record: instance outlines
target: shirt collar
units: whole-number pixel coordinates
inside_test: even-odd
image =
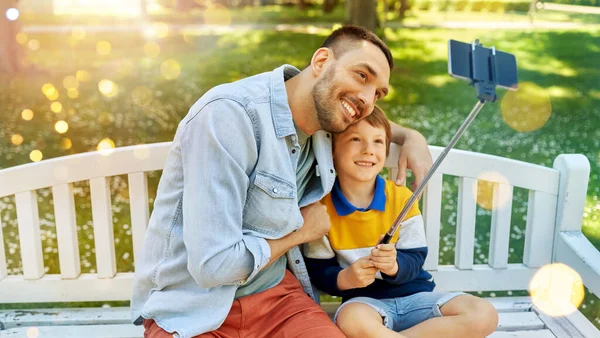
[[[375,191],[373,199],[370,205],[366,208],[357,208],[350,203],[343,194],[340,188],[338,179],[336,178],[331,194],[332,201],[336,211],[339,216],[346,216],[356,211],[364,212],[372,209],[380,211],[385,211],[386,198],[385,191],[385,180],[378,175],[375,182]]]
[[[298,69],[290,65],[284,65],[277,68],[271,72],[270,81],[270,101],[272,117],[277,137],[280,138],[295,134],[296,130],[293,122],[292,113],[290,109],[285,85],[285,81],[300,73]]]

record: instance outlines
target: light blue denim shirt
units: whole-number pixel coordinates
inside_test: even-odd
[[[167,157],[144,242],[141,258],[137,263],[131,304],[133,321],[139,325],[145,317],[154,319],[160,327],[182,338],[190,337],[219,328],[228,314],[238,287],[252,280],[270,259],[271,253],[266,239],[278,239],[301,227],[303,222],[299,207],[318,201],[331,190],[335,179],[331,150],[331,136],[322,130],[313,135],[312,144],[318,168],[309,182],[302,198],[298,202],[295,167],[300,148],[297,139],[284,81],[300,72],[295,67],[284,65],[275,70],[211,89],[196,102],[179,125]],[[296,246],[287,253],[288,267],[296,276],[307,293],[316,300],[300,250]]]

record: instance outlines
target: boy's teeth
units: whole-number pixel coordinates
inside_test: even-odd
[[[375,164],[368,162],[357,162],[359,161],[355,162],[357,165],[364,166],[372,166]]]
[[[353,117],[357,114],[356,113],[349,104],[342,100],[342,102],[341,100],[343,106],[347,109],[351,116]]]

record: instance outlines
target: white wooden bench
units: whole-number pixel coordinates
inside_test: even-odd
[[[434,275],[439,290],[486,291],[527,290],[531,279],[541,266],[554,262],[561,262],[571,267],[580,274],[586,287],[595,294],[600,294],[600,254],[582,234],[581,227],[589,174],[589,163],[583,155],[559,155],[551,168],[492,156],[453,149],[430,182],[424,196],[423,205],[429,254],[425,267]],[[74,155],[0,170],[0,198],[15,195],[23,274],[8,276],[4,240],[0,230],[0,303],[39,303],[130,300],[133,272],[117,273],[109,183],[111,176],[128,175],[134,261],[139,253],[149,214],[147,172],[162,169],[170,143],[118,148],[108,156],[97,152]],[[29,309],[0,311],[0,337],[143,337],[143,329],[130,324],[128,307],[113,308]],[[500,325],[492,337],[600,337],[600,332],[578,311],[564,317],[553,318],[540,311],[529,297],[490,298],[500,313]],[[507,180],[498,179],[495,185],[494,202],[508,200],[492,212],[488,264],[474,264],[476,200],[471,191],[481,174],[490,171],[497,172]],[[73,190],[73,182],[89,180],[97,266],[97,273],[81,273]],[[459,176],[455,265],[439,265],[440,237],[443,175]],[[45,274],[41,242],[36,190],[52,187],[61,274]],[[513,186],[529,190],[524,254],[522,263],[508,264]],[[386,165],[395,166],[399,150],[394,146]],[[328,303],[322,305],[330,314],[337,305]],[[431,147],[433,157],[438,156],[441,148]]]

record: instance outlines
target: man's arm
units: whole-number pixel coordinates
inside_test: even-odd
[[[196,116],[190,115],[181,132],[181,157],[183,172],[183,197],[180,211],[183,218],[183,237],[188,256],[188,269],[198,285],[204,288],[240,284],[245,280],[250,279],[267,264],[271,256],[270,248],[265,239],[242,234],[243,210],[246,200],[250,174],[257,160],[257,150],[252,123],[243,107],[233,100],[219,99],[197,108]]]
[[[431,167],[433,163],[426,141],[423,135],[412,129],[402,127],[390,121],[392,132],[392,141],[402,147],[398,161],[398,174],[396,181],[396,185],[404,185],[406,181],[407,169],[410,168],[415,176],[415,183],[418,185]]]

